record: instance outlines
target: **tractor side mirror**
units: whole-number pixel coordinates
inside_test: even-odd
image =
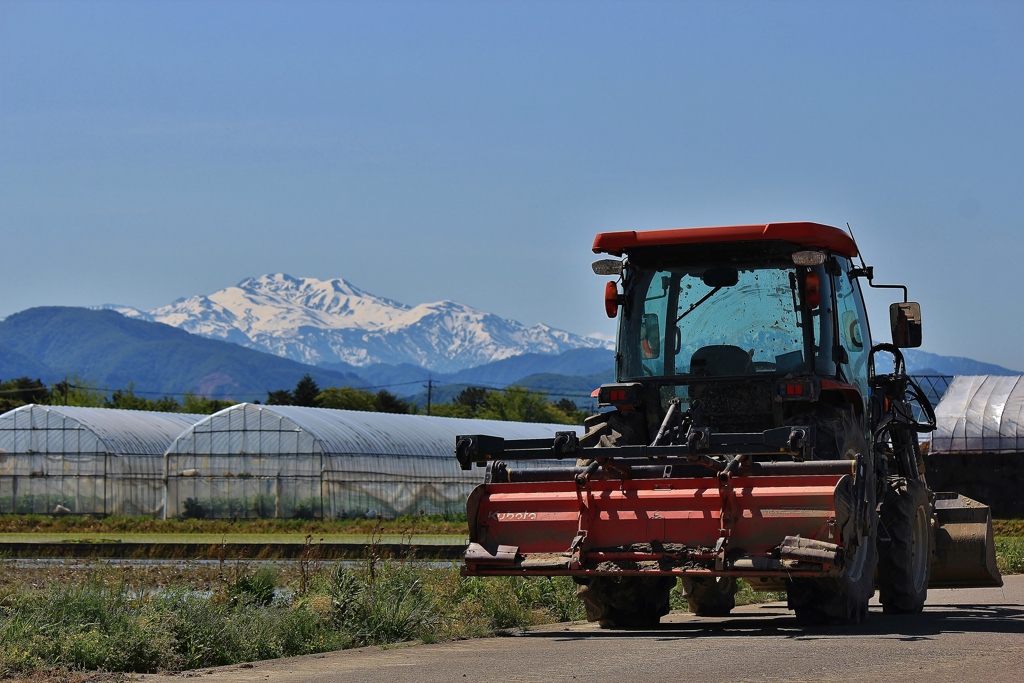
[[[893,345],[899,348],[916,348],[922,345],[922,329],[920,304],[915,302],[903,302],[890,304],[890,317]]]

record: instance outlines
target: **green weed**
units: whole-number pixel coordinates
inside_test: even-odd
[[[440,535],[452,534],[463,535],[467,533],[466,513],[448,513],[432,515],[405,515],[392,519],[361,519],[315,520],[298,518],[280,519],[203,519],[210,512],[193,499],[188,518],[163,520],[149,517],[132,517],[112,516],[103,518],[70,515],[57,517],[39,514],[0,514],[0,533],[24,533],[37,532],[122,534],[138,533],[180,534],[189,533],[220,534],[235,534],[308,533],[314,536],[336,534],[365,534],[374,531],[388,535],[408,533]],[[308,512],[316,506],[306,500],[297,506]],[[236,513],[243,516],[246,510],[240,509]]]
[[[412,640],[433,641],[494,634],[535,624],[582,617],[572,581],[566,578],[529,580],[521,578],[478,579],[462,577],[455,566],[442,567],[383,559],[354,566],[337,563],[315,567],[304,586],[280,586],[281,576],[271,565],[236,565],[207,593],[185,586],[158,588],[143,584],[129,568],[99,568],[87,573],[55,574],[61,579],[43,585],[8,584],[0,588],[0,671],[4,674],[49,669],[130,672],[176,671],[369,645],[380,645]]]
[[[1024,573],[1024,535],[1016,536],[996,536],[995,542],[997,565],[1001,574],[1017,574]]]

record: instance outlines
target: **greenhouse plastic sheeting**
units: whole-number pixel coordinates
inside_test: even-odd
[[[457,434],[489,434],[510,438],[549,438],[557,431],[582,430],[575,426],[463,419],[283,406],[239,404],[208,417],[181,434],[167,450],[166,516],[219,517],[305,517],[330,518],[379,514],[388,518],[402,514],[463,512],[468,494],[483,478],[483,468],[462,471],[452,455]]]
[[[1024,393],[1024,376],[1004,376],[987,375],[983,376],[956,376],[935,411],[938,426],[932,436],[930,453],[1015,453],[1024,450]]]
[[[204,416],[198,415],[94,408],[27,405],[0,415],[0,513],[53,513],[58,504],[78,514],[160,515],[164,501],[163,478],[164,453],[174,438]]]

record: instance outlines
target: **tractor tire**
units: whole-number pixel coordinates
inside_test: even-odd
[[[578,587],[577,594],[584,604],[588,621],[597,622],[604,628],[642,628],[657,625],[661,617],[669,612],[669,595],[676,582],[676,577],[655,576],[651,577],[597,577],[590,579],[577,579]],[[622,413],[615,411],[590,418],[585,422],[586,434],[580,441],[582,445],[593,447],[612,447],[646,442],[645,426],[640,413]],[[576,466],[584,466],[590,463],[590,459],[579,459]]]
[[[876,544],[877,513],[876,504],[876,475],[861,422],[850,409],[823,406],[814,413],[794,418],[793,424],[812,424],[815,428],[815,459],[866,459],[861,479],[855,486],[849,474],[840,481],[840,498],[837,502],[837,518],[845,549],[844,561],[841,576],[818,579],[794,579],[787,582],[788,605],[794,610],[799,621],[806,623],[819,623],[827,621],[858,623],[867,618],[868,602],[874,593],[874,575],[878,556]],[[865,496],[864,510],[867,518],[858,532],[853,514],[854,498]],[[844,499],[847,505],[839,505]]]
[[[698,578],[682,577],[681,582],[690,611],[697,616],[718,617],[727,616],[735,606],[735,595],[738,588],[736,579],[732,577],[710,578]]]
[[[588,621],[597,622],[603,628],[645,628],[656,626],[662,617],[670,611],[669,595],[676,582],[676,577],[654,576],[650,577],[595,577],[578,586],[577,594],[584,604]]]
[[[927,597],[932,549],[931,532],[932,505],[927,487],[923,483],[893,476],[888,482],[881,507],[880,521],[891,541],[879,550],[880,556],[878,570],[879,598],[885,614],[916,614],[922,611]]]

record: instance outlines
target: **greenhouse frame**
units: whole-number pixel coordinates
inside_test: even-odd
[[[539,423],[523,423],[240,403],[201,420],[182,433],[167,449],[164,516],[220,518],[295,517],[331,519],[358,516],[396,517],[402,514],[464,512],[467,496],[483,479],[484,469],[461,470],[453,455],[456,435],[462,434],[491,434],[508,438],[542,438],[579,427]]]
[[[30,404],[0,415],[0,513],[52,513],[61,509],[78,514],[115,515],[162,515],[165,496],[163,477],[164,456],[168,447],[178,435],[203,417],[199,415],[78,407],[49,406]]]

